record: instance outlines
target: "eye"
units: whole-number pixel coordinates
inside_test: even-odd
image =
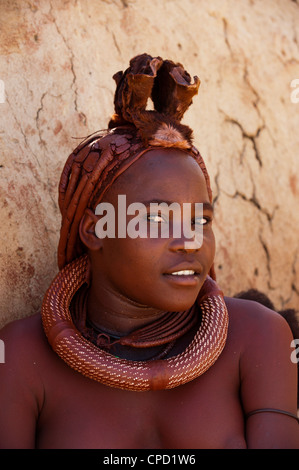
[[[194,224],[200,225],[203,226],[208,225],[212,220],[211,218],[207,216],[205,216],[198,218],[194,219]]]
[[[163,218],[163,216],[156,214],[149,214],[147,215],[147,219],[149,222],[153,222],[157,223],[161,222],[165,222],[165,218]]]

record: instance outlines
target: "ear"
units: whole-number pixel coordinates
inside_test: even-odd
[[[95,231],[95,226],[99,218],[91,209],[87,208],[81,220],[79,227],[79,235],[81,240],[85,246],[89,249],[93,251],[97,251],[102,248],[102,242],[103,240],[97,237]]]

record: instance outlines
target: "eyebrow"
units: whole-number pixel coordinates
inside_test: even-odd
[[[146,206],[148,206],[152,203],[158,203],[156,204],[167,203],[165,204],[170,205],[173,203],[178,201],[174,201],[155,199],[150,200],[141,202]],[[204,211],[205,210],[208,210],[212,212],[214,212],[214,210],[213,205],[209,202],[204,202],[202,203]]]

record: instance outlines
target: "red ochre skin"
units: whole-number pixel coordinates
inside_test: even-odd
[[[238,299],[225,298],[229,314],[229,329],[225,348],[216,363],[200,377],[184,385],[170,390],[135,392],[108,387],[85,377],[70,368],[52,351],[43,332],[40,314],[10,323],[0,333],[0,338],[5,343],[5,363],[0,365],[0,448],[79,448],[130,449],[259,448],[299,448],[298,423],[289,416],[273,413],[259,413],[246,420],[244,416],[251,411],[262,408],[276,408],[296,414],[296,365],[290,360],[292,335],[285,320],[278,314],[255,302]],[[106,329],[124,334],[157,318],[165,311],[188,308],[195,300],[214,259],[215,245],[211,222],[204,227],[204,241],[202,247],[184,250],[183,239],[98,239],[94,234],[94,227],[97,219],[89,213],[82,219],[80,235],[88,250],[91,262],[91,286],[88,304],[88,314],[94,322]],[[144,198],[193,203],[209,201],[202,173],[192,158],[178,150],[157,150],[149,152],[118,179],[106,195],[106,200],[113,202],[118,194],[126,194],[128,204],[134,201],[142,202]],[[163,275],[182,263],[196,264],[202,268],[197,281],[189,285],[173,282]],[[130,359],[144,359],[144,351],[122,348],[119,352],[121,356]],[[174,352],[180,352],[193,338],[190,332],[177,342]]]

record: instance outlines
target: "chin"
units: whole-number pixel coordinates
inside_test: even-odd
[[[151,307],[157,308],[164,311],[171,312],[177,312],[182,311],[182,312],[189,309],[193,306],[196,301],[198,294],[194,296],[188,296],[188,300],[187,298],[173,298],[165,299],[158,303],[154,303],[156,304]]]

